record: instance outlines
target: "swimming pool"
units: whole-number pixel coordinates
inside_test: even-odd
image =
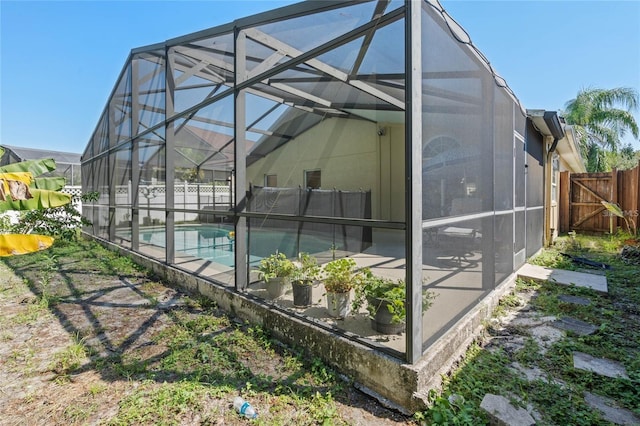
[[[212,261],[233,269],[235,263],[233,238],[230,233],[234,228],[228,225],[208,225],[179,225],[174,228],[174,243],[176,255],[187,255]],[[140,245],[150,245],[165,248],[166,242],[166,231],[164,227],[140,228],[139,237]],[[116,237],[127,240],[131,239],[131,229],[116,230]]]
[[[174,242],[176,255],[182,254],[208,260],[232,268],[235,264],[234,249],[233,226],[222,224],[204,224],[202,225],[176,225],[174,232]],[[255,265],[263,258],[277,251],[284,253],[289,257],[295,257],[300,252],[316,253],[329,251],[333,247],[337,247],[333,239],[317,235],[313,235],[282,229],[263,229],[250,229],[248,244],[250,265]],[[139,241],[141,245],[146,244],[164,248],[166,243],[166,232],[164,227],[140,228]],[[131,229],[116,231],[117,237],[127,240],[131,239]]]

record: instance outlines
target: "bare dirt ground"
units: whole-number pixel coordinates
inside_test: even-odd
[[[388,425],[412,424],[411,419],[382,406],[377,402],[337,379],[321,384],[304,370],[313,370],[316,377],[323,374],[323,366],[305,363],[277,345],[255,346],[261,336],[246,325],[206,307],[201,302],[151,279],[125,262],[106,252],[96,251],[88,242],[81,242],[57,252],[16,257],[0,262],[0,425],[115,424],[247,424],[248,420],[239,417],[231,406],[232,398],[240,392],[249,396],[261,415],[256,422],[264,424],[319,424]],[[180,333],[195,329],[198,334],[196,355],[202,360],[214,359],[207,371],[173,358],[179,352],[173,345]],[[213,335],[235,342],[229,347],[202,342]],[[216,332],[199,325],[206,311],[209,324],[216,324]]]

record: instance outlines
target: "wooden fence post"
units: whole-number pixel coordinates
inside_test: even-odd
[[[638,233],[637,229],[640,224],[640,159],[637,165],[630,175],[631,181],[629,184],[630,189],[629,190],[630,197],[631,199],[629,205],[631,210],[630,214],[632,215],[630,219],[635,223],[636,233]]]
[[[611,197],[610,202],[614,204],[618,204],[618,170],[614,167],[611,172]],[[612,232],[613,234],[617,233],[619,218],[617,216],[613,216],[613,227]]]

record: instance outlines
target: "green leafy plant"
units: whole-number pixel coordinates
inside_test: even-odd
[[[350,258],[341,258],[339,259],[333,260],[325,265],[322,270],[324,274],[324,284],[325,288],[328,292],[339,293],[344,293],[348,292],[357,286],[362,278],[362,274],[356,272],[356,262]]]
[[[602,205],[612,214],[623,219],[625,222],[628,232],[633,236],[637,236],[637,227],[634,219],[628,220],[621,208],[616,204],[605,201],[601,201]]]
[[[54,253],[49,255],[45,255],[40,262],[40,278],[39,282],[40,286],[40,293],[38,299],[38,303],[44,308],[48,308],[57,303],[57,297],[50,292],[50,287],[52,283],[54,275],[59,269],[57,257]]]
[[[292,261],[288,259],[284,253],[277,252],[261,260],[258,269],[260,278],[267,282],[274,278],[279,278],[290,277],[294,271],[294,265]]]
[[[74,337],[74,342],[68,346],[62,351],[54,355],[53,360],[49,366],[49,370],[61,375],[70,373],[77,369],[87,359],[88,352],[85,346],[84,339],[80,337],[78,333]]]
[[[0,214],[0,234],[4,234],[10,232],[12,228],[11,217],[7,214],[9,213],[3,213],[5,214]]]
[[[304,252],[298,254],[298,258],[293,263],[294,267],[291,276],[292,281],[307,285],[312,285],[313,281],[319,278],[321,269],[317,262],[317,259],[309,254]]]
[[[90,226],[91,222],[84,218],[77,207],[79,201],[84,203],[96,201],[99,196],[99,192],[88,192],[81,195],[72,196],[72,202],[58,207],[26,211],[21,217],[19,223],[14,226],[13,230],[18,233],[33,233],[50,236],[58,239],[68,241],[75,240],[78,235],[78,230],[83,226]]]
[[[194,167],[195,168],[176,168],[176,176],[179,176],[180,179],[187,182],[192,183],[200,181],[204,178],[204,171]]]
[[[56,166],[54,159],[42,159],[13,163],[0,167],[0,214],[9,210],[24,211],[40,210],[51,207],[59,207],[69,203],[71,199],[70,195],[58,192],[65,184],[64,178],[55,177],[43,178],[36,178],[40,175],[55,170]],[[29,253],[50,247],[53,242],[53,237],[39,234],[17,233],[5,233],[0,235],[0,256],[6,256]],[[0,157],[4,156],[4,149],[0,147]]]
[[[367,268],[362,271],[359,282],[355,289],[355,297],[352,303],[352,309],[357,312],[367,301],[367,310],[371,318],[374,318],[379,309],[385,306],[392,317],[392,323],[396,324],[405,322],[406,316],[406,285],[404,279],[394,280],[373,275],[370,270]],[[423,312],[430,308],[435,298],[435,294],[429,291],[424,291],[422,295],[422,308]]]
[[[471,426],[485,423],[474,416],[473,405],[466,401],[464,397],[458,394],[440,395],[433,389],[429,391],[428,399],[429,401],[429,409],[425,411],[415,413],[414,418],[422,425],[430,425],[434,424],[441,425],[466,425]]]

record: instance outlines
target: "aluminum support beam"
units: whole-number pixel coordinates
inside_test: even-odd
[[[406,343],[406,361],[414,364],[422,355],[422,292],[422,164],[422,38],[421,33],[422,3],[411,0],[405,0],[405,55],[406,89],[405,156],[405,189],[406,195],[405,216],[407,225],[405,237],[406,253],[407,318]]]
[[[132,250],[137,251],[139,250],[139,222],[140,218],[139,209],[139,188],[141,168],[139,162],[140,160],[138,143],[134,140],[131,145],[131,184],[130,188],[131,210],[131,246]],[[137,104],[138,92],[137,94],[138,87],[135,83],[135,89],[132,90],[132,103]],[[131,58],[133,68],[135,63],[135,59]],[[133,117],[133,110],[132,112],[132,119]],[[133,74],[136,75],[137,71]],[[137,123],[137,114],[136,117],[135,115]]]
[[[306,60],[305,64],[322,72],[336,79],[352,86],[366,93],[395,106],[400,109],[404,109],[405,105],[402,101],[391,96],[377,89],[362,81],[356,80],[350,80],[348,74],[315,58]],[[284,54],[294,59],[303,55],[304,53],[285,43],[254,28],[244,30],[250,38],[257,42]],[[288,86],[280,84],[278,88],[284,91],[290,91],[294,89]],[[323,102],[317,101],[326,106],[331,106],[331,102],[327,100],[323,100]],[[299,93],[289,92],[299,96]],[[370,31],[374,31],[373,27]]]
[[[113,177],[114,173],[113,169],[114,165],[111,162],[111,153],[108,153],[105,158],[107,171],[107,181],[103,183],[107,184],[108,192],[108,219],[107,238],[111,241],[115,241],[115,225],[114,221],[115,215],[115,207],[110,207],[115,205],[115,182],[113,182]],[[116,130],[115,109],[116,105],[112,102],[110,102],[108,120],[108,132],[109,148],[115,145],[115,141],[117,140]],[[126,74],[122,76],[126,79]],[[99,222],[98,226],[103,226]],[[126,116],[123,112],[123,117],[127,117]],[[131,72],[129,68],[127,72]]]
[[[165,202],[166,250],[166,261],[169,265],[175,263],[175,193],[174,189],[175,181],[175,169],[174,165],[176,152],[175,147],[175,121],[167,121],[165,132]],[[174,71],[169,59],[169,49],[165,49],[165,87],[166,91],[165,100],[165,107],[166,113],[165,117],[173,115],[174,109],[174,102],[175,86]]]
[[[247,152],[246,143],[246,94],[244,90],[238,89],[238,85],[246,80],[247,76],[246,67],[246,37],[244,31],[235,30],[235,62],[234,66],[236,79],[234,87],[235,122],[234,137],[236,142],[235,149],[235,179],[232,175],[234,187],[234,208],[236,213],[240,213],[246,210],[246,156]],[[235,225],[236,236],[235,241],[235,279],[236,289],[240,291],[246,291],[249,281],[248,258],[248,222],[246,217],[236,216]]]

